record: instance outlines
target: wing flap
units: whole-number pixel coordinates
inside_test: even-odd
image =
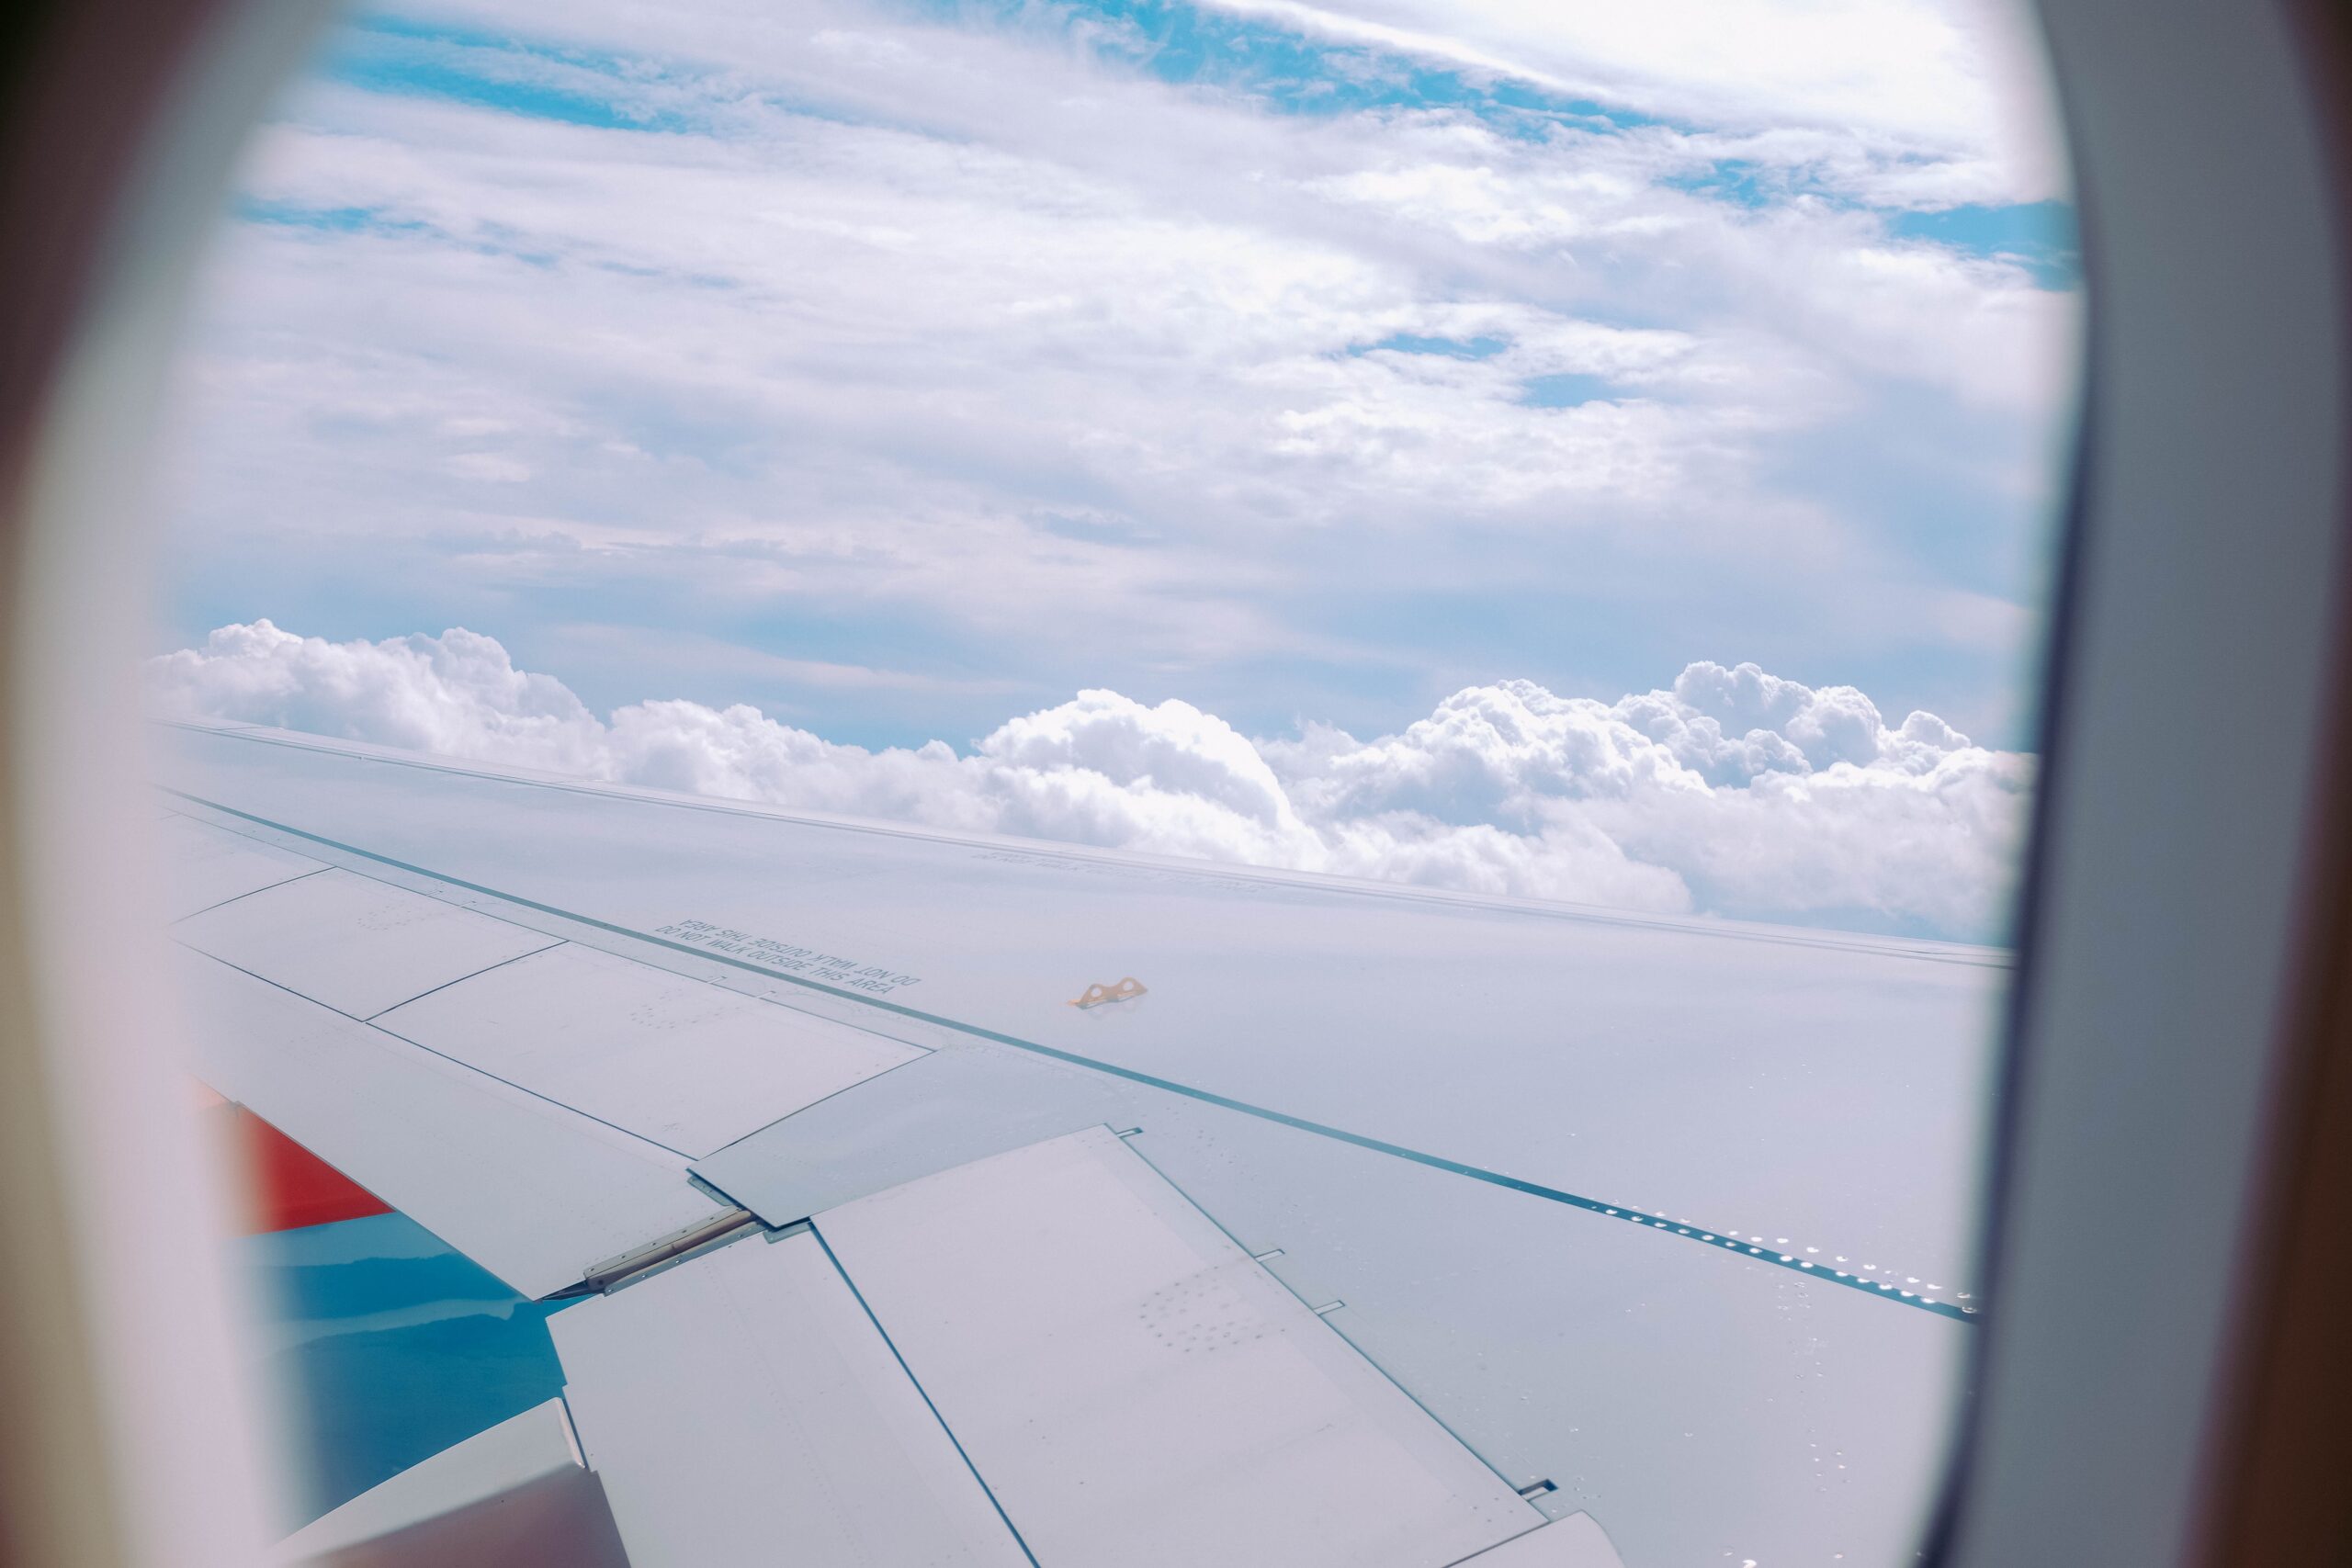
[[[177,813],[167,813],[156,828],[156,840],[165,869],[165,918],[176,920],[268,887],[325,870],[325,863]]]
[[[443,1568],[451,1563],[497,1563],[502,1568],[629,1568],[597,1483],[576,1448],[562,1400],[553,1398],[429,1458],[344,1504],[280,1543],[269,1559],[276,1568]]]
[[[692,1156],[702,1156],[846,1088],[925,1055],[922,1049],[604,952],[567,943],[475,975],[381,1014],[374,1021],[391,1032]]]
[[[576,1282],[593,1267],[722,1215],[727,1210],[689,1182],[683,1159],[640,1140],[453,1063],[209,956],[189,953],[181,967],[200,1077],[525,1294],[541,1298]]]
[[[363,1020],[460,978],[555,944],[558,938],[336,867],[256,892],[178,922],[174,934],[187,944],[356,1019]]]
[[[935,1568],[1028,1568],[1029,1559],[819,1242],[804,1230],[772,1243],[743,1240],[628,1290],[571,1308],[548,1319],[569,1381],[567,1395],[588,1461],[601,1476],[634,1568],[679,1568],[788,1560],[814,1563],[921,1563]]]
[[[1540,1525],[1544,1517],[1277,1280],[1117,1136],[1097,1127],[981,1160],[854,1201],[817,1217],[815,1226],[1040,1563],[1180,1568],[1208,1562],[1279,1562],[1292,1568],[1424,1568],[1469,1556]]]
[[[1455,1564],[1452,1568],[1624,1568],[1606,1533],[1589,1515],[1579,1512],[1561,1517]]]

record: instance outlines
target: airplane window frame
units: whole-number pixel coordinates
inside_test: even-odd
[[[2342,1046],[2327,1039],[2352,865],[2345,838],[2347,565],[2344,510],[2343,32],[2318,6],[2228,13],[2187,3],[2127,7],[2098,0],[2040,0],[2078,175],[2090,312],[2086,395],[2048,691],[1989,1239],[1995,1324],[1929,1559],[1973,1567],[2018,1562],[2313,1562],[2333,1559],[2258,1555],[2231,1492],[2242,1367],[2260,1353],[2251,1333],[2281,1243],[2264,1209],[2311,1150],[2292,1136],[2298,1100]],[[2170,724],[2256,692],[2259,717],[2176,751],[2158,739]],[[2221,135],[2183,135],[2174,109],[2219,88],[2232,107]]]
[[[2186,0],[2041,0],[2081,187],[2091,327],[2085,409],[2053,640],[1989,1233],[1993,1311],[1927,1558],[1948,1564],[2324,1561],[2256,1531],[2243,1455],[2267,1432],[2253,1382],[2273,1364],[2282,1286],[2297,1256],[2281,1204],[2310,1204],[2319,1116],[2343,1118],[2347,767],[2344,431],[2343,35],[2319,8],[2227,10]],[[196,1407],[225,1382],[166,1363],[224,1355],[220,1326],[187,1304],[208,1199],[168,1104],[134,1086],[170,1020],[87,955],[118,938],[141,887],[124,824],[136,718],[95,657],[66,672],[40,650],[62,628],[127,650],[137,607],[113,566],[137,558],[130,450],[150,413],[135,389],[168,347],[194,246],[244,127],[323,13],[306,0],[57,0],[15,38],[0,199],[6,267],[8,600],[0,900],[0,1100],[15,1108],[0,1246],[63,1265],[38,1288],[0,1294],[12,1342],[50,1346],[51,1366],[8,1351],[0,1383],[56,1443],[0,1448],[0,1541],[13,1561],[240,1562],[238,1509],[194,1507],[167,1542],[155,1527],[199,1494],[240,1416]],[[117,1156],[129,1129],[153,1146],[134,1177]]]

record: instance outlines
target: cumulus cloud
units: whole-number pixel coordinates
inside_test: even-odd
[[[1854,687],[1809,687],[1747,665],[1690,664],[1669,686],[1605,703],[1517,680],[1461,689],[1401,732],[1364,741],[1325,725],[1274,739],[1248,738],[1220,717],[1180,700],[1148,705],[1105,689],[1008,720],[962,751],[943,741],[877,750],[836,743],[741,705],[719,708],[681,699],[633,703],[601,717],[555,677],[518,670],[497,639],[462,629],[375,642],[301,637],[265,621],[219,627],[202,644],[151,660],[148,682],[160,712],[260,723],[447,755],[549,769],[594,778],[862,817],[1483,892],[1983,940],[1999,939],[2032,775],[2031,758],[1977,746],[1935,715],[1916,711],[1894,726]]]

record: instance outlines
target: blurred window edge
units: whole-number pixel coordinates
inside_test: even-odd
[[[2345,205],[2320,111],[2343,107],[2345,53],[2279,13],[2166,1],[2041,0],[2081,191],[2092,322],[2085,420],[2051,681],[1991,1242],[1998,1303],[1929,1557],[1954,1564],[2332,1561],[2342,1516],[2311,1420],[2344,1406],[2345,1356],[2324,1308],[2342,1300],[2311,1226],[2341,1211],[2346,1083],[2346,799],[2342,479]],[[128,651],[138,615],[139,454],[194,254],[243,131],[323,12],[292,0],[44,0],[13,20],[0,169],[2,461],[7,463],[6,740],[0,750],[0,1389],[15,1416],[0,1452],[0,1546],[12,1562],[201,1564],[249,1561],[260,1507],[248,1434],[208,1249],[210,1194],[176,1097],[150,1066],[173,1021],[139,976],[140,801]]]

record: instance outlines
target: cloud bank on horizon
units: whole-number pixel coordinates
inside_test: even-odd
[[[1984,942],[2002,940],[2032,772],[2030,757],[1978,746],[1934,715],[1916,711],[1893,727],[1861,691],[1782,681],[1751,665],[1690,664],[1668,687],[1604,703],[1517,680],[1463,688],[1401,731],[1367,741],[1311,723],[1286,739],[1250,739],[1216,715],[1173,698],[1149,706],[1104,688],[1005,721],[963,751],[943,741],[876,750],[836,743],[741,705],[719,708],[681,699],[629,703],[601,717],[559,679],[519,669],[498,639],[462,629],[370,642],[299,637],[265,621],[218,627],[201,644],[150,660],[147,682],[159,712],[260,724],[609,781],[909,823],[1483,892]]]

